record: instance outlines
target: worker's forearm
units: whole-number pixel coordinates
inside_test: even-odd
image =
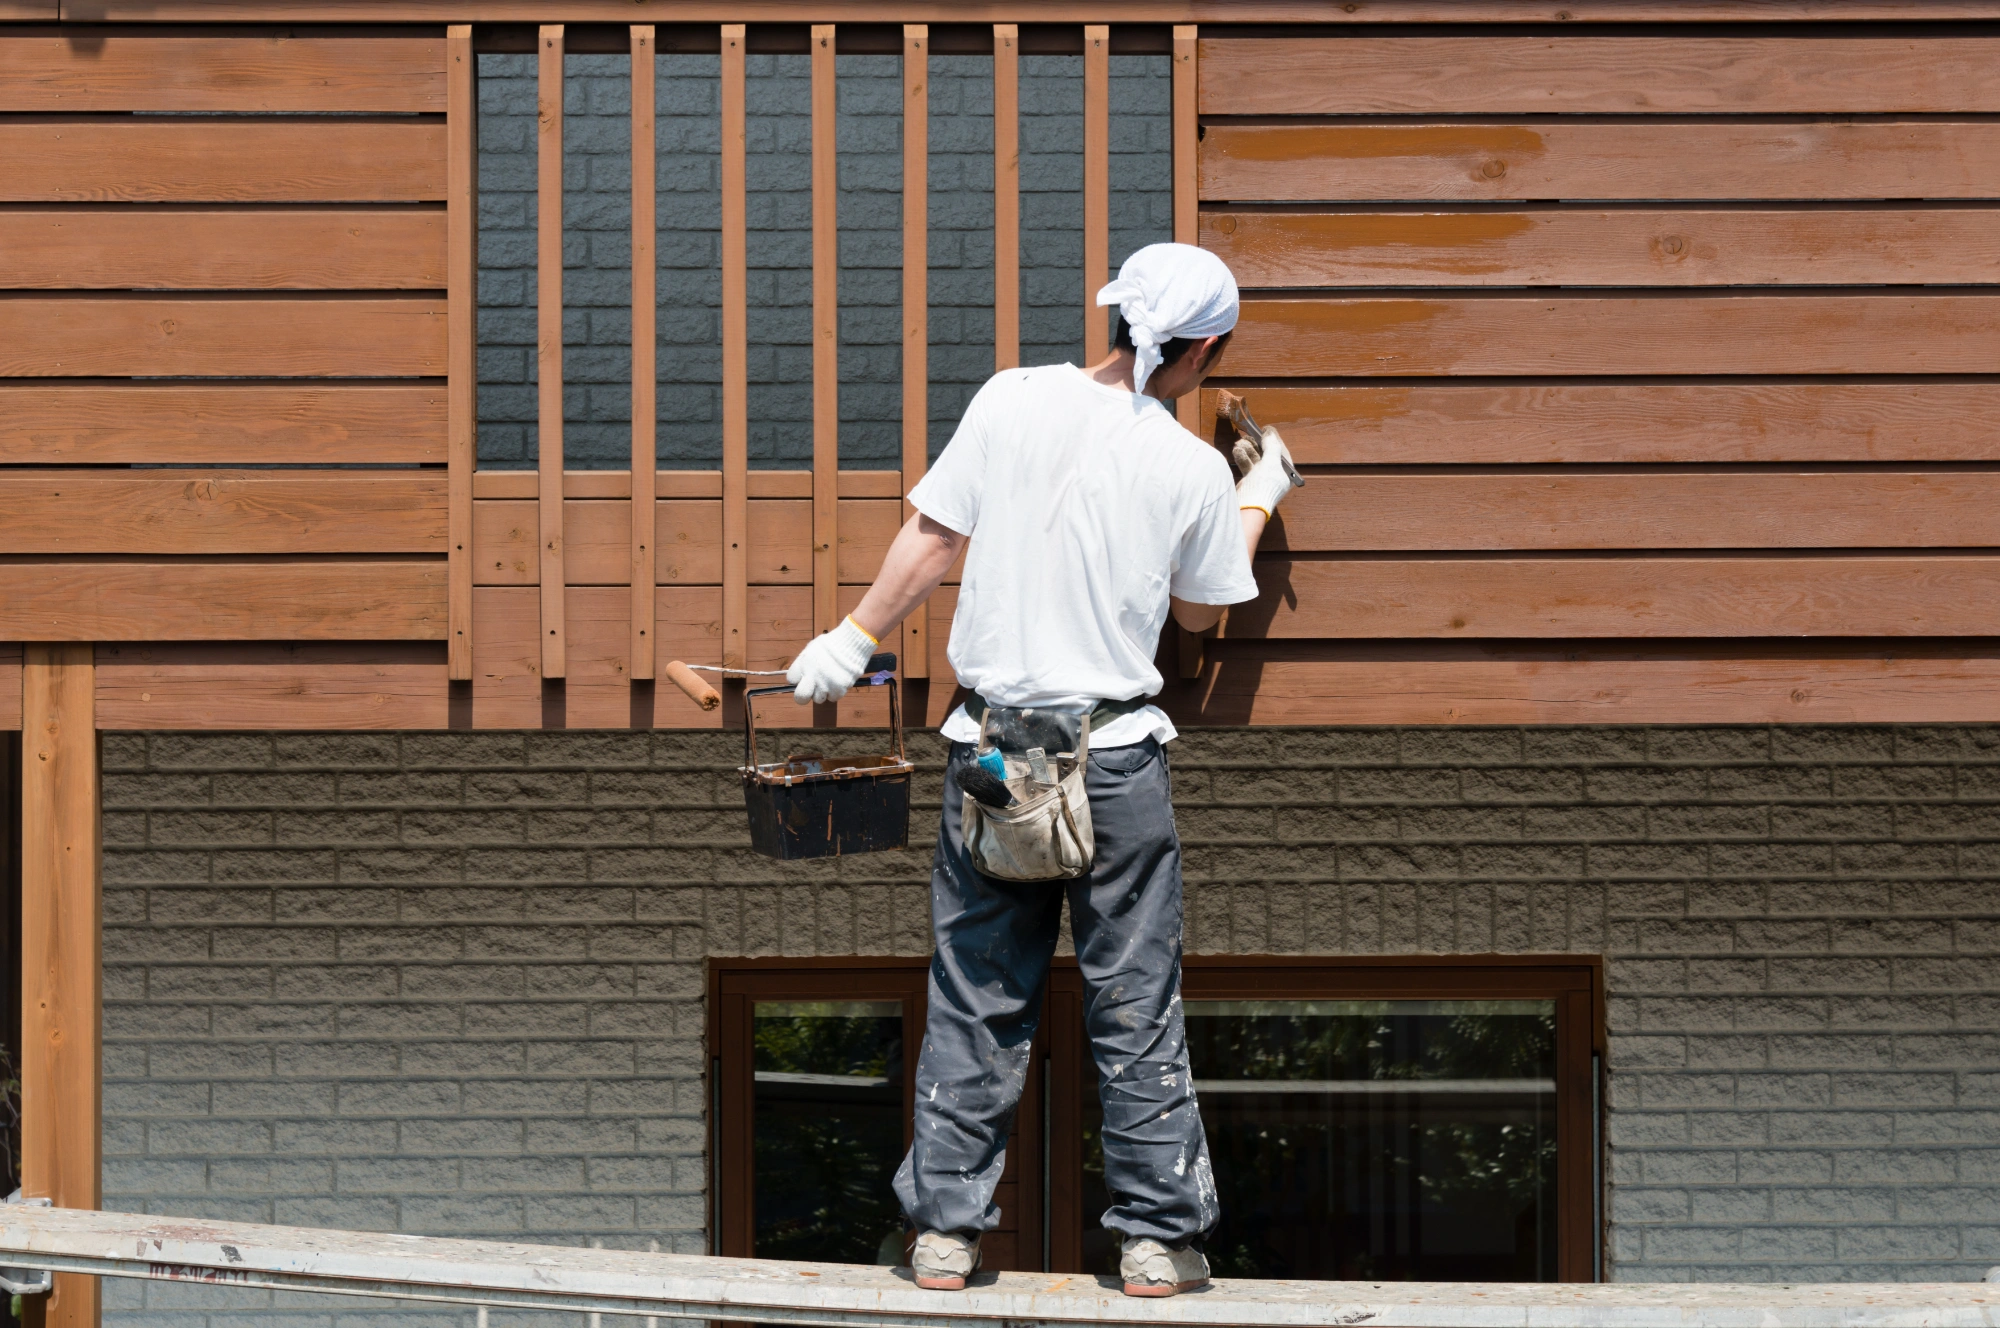
[[[934,591],[964,546],[967,538],[919,513],[902,527],[885,557],[880,573],[851,616],[857,625],[877,640],[886,639],[891,631]]]

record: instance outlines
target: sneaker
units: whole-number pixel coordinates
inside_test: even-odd
[[[924,1231],[917,1238],[911,1255],[911,1265],[916,1285],[921,1288],[936,1290],[962,1290],[967,1279],[980,1265],[979,1233]]]
[[[1137,1297],[1166,1297],[1204,1285],[1209,1279],[1209,1267],[1203,1254],[1191,1245],[1176,1251],[1154,1238],[1127,1238],[1123,1243],[1120,1267],[1124,1294]]]

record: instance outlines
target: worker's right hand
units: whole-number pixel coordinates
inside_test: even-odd
[[[1276,428],[1266,426],[1258,443],[1253,445],[1250,440],[1238,438],[1232,456],[1244,474],[1236,487],[1240,508],[1257,507],[1270,517],[1293,486],[1284,466],[1291,456]]]
[[[802,705],[811,703],[822,704],[838,700],[850,689],[863,671],[879,643],[848,617],[837,628],[814,639],[795,657],[786,674],[787,681],[795,685],[795,702]]]

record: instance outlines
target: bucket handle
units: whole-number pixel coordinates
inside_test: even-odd
[[[900,688],[894,685],[897,656],[891,652],[880,652],[870,657],[858,683],[870,686],[890,685],[889,700],[892,733],[896,758],[900,762],[906,761],[899,697]],[[747,689],[744,694],[745,714],[746,767],[753,771],[757,768],[756,749],[756,728],[754,716],[754,697],[794,692],[792,685],[782,684],[773,686]]]

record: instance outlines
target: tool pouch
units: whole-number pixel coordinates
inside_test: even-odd
[[[1003,809],[985,806],[968,795],[962,795],[962,837],[974,867],[984,875],[1007,881],[1034,882],[1077,878],[1089,869],[1094,857],[1094,839],[1089,803],[1084,782],[1087,758],[1054,786],[1010,780],[1018,801]]]

